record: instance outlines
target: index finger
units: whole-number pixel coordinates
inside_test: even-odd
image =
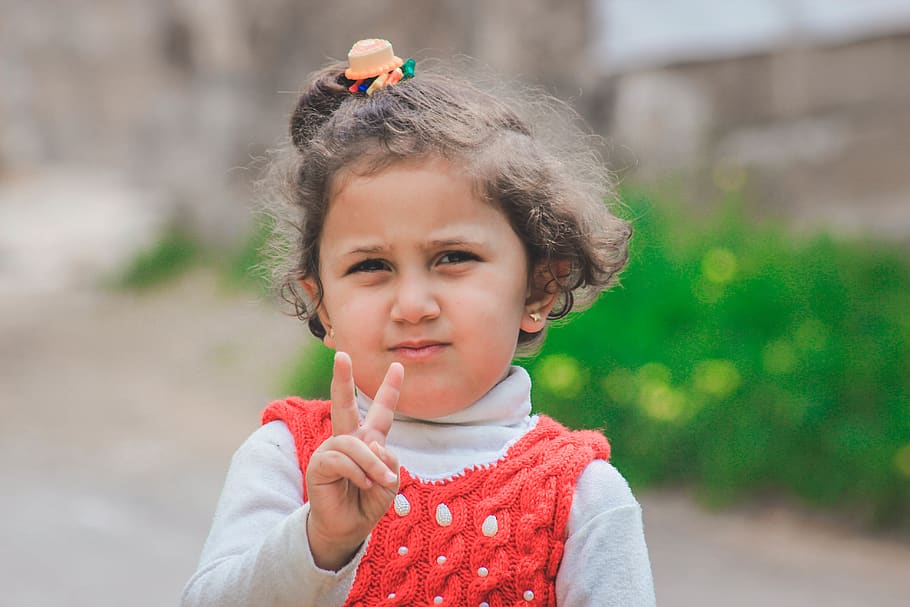
[[[392,362],[381,384],[366,415],[364,426],[371,435],[367,440],[376,440],[383,445],[392,424],[399,397],[404,374],[404,369],[400,362]]]
[[[355,391],[351,359],[345,352],[337,351],[334,358],[333,373],[330,392],[331,396],[331,418],[333,435],[352,434],[357,430],[360,424],[359,412],[356,404]]]

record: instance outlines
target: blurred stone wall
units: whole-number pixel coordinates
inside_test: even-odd
[[[767,53],[738,58],[676,65],[611,76],[604,81],[606,103],[599,109],[602,128],[612,134],[615,166],[630,167],[638,179],[664,181],[680,189],[693,201],[708,199],[726,191],[744,190],[747,199],[760,213],[779,215],[809,227],[823,226],[851,234],[866,233],[910,243],[910,60],[910,34],[824,46],[793,45]]]

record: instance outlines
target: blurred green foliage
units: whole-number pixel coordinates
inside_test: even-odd
[[[604,295],[586,314],[552,330],[541,354],[527,365],[535,381],[535,404],[573,427],[601,428],[612,442],[615,463],[635,485],[681,482],[696,488],[707,501],[720,505],[744,496],[768,493],[794,495],[810,503],[860,515],[867,524],[910,523],[910,265],[904,251],[878,243],[837,241],[825,235],[802,240],[778,228],[746,222],[735,205],[710,221],[698,223],[679,210],[655,207],[644,196],[629,196],[627,204],[639,214],[630,263],[620,287]]]
[[[206,246],[198,239],[177,224],[166,227],[159,238],[151,247],[134,258],[114,281],[115,286],[130,289],[143,289],[169,283],[178,278],[194,267],[201,265],[214,269],[226,286],[254,290],[263,295],[269,293],[271,278],[264,255],[268,238],[272,230],[273,220],[267,215],[257,215],[254,219],[252,228],[247,238],[235,249],[218,251]]]
[[[144,289],[170,281],[181,275],[200,261],[203,255],[203,247],[192,237],[184,231],[174,226],[168,226],[161,236],[151,247],[134,258],[126,267],[116,281],[117,286],[133,289]]]

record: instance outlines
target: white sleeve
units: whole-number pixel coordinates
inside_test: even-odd
[[[611,464],[602,460],[596,460],[585,468],[577,483],[568,525],[568,537],[562,562],[556,580],[557,604],[561,607],[610,607],[615,606],[654,607],[655,599],[650,564],[642,526],[641,509],[625,480]]]
[[[204,547],[198,568],[184,590],[181,607],[236,607],[252,605],[273,607],[342,606],[352,586],[357,567],[364,553],[366,542],[348,565],[336,572],[319,569],[313,561],[306,533],[306,522],[309,506],[303,503],[302,488],[303,476],[299,468],[293,437],[283,422],[275,421],[261,427],[248,438],[233,456],[209,535]]]

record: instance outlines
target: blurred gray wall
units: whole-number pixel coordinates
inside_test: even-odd
[[[633,167],[637,179],[668,184],[682,200],[697,204],[740,189],[756,213],[776,215],[810,228],[828,227],[840,232],[864,234],[910,242],[910,21],[910,3],[905,0],[872,0],[860,3],[849,0],[742,0],[732,3],[713,0],[603,0],[591,2],[598,33],[591,49],[604,103],[594,108],[597,122],[615,143],[612,159],[617,167]]]

